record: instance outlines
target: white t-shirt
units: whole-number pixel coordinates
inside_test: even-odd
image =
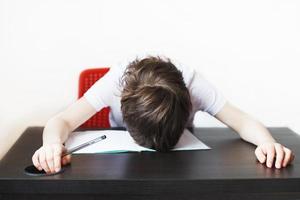
[[[111,67],[109,71],[100,79],[84,94],[84,98],[99,112],[103,107],[110,107],[109,119],[111,127],[126,127],[123,121],[121,109],[121,97],[122,87],[120,84],[120,80],[126,68],[126,65],[122,66],[115,66]],[[179,65],[175,65],[182,73],[186,86],[189,90],[192,104],[192,110],[190,114],[187,126],[192,126],[195,113],[198,111],[206,112],[213,116],[217,114],[222,108],[225,104],[226,100],[222,93],[217,89],[209,82],[205,79],[197,72],[194,69]]]

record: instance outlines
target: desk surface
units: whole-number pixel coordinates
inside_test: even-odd
[[[211,150],[174,152],[168,153],[155,153],[151,152],[133,153],[109,154],[81,155],[73,155],[71,164],[64,173],[52,176],[42,177],[30,177],[23,173],[24,167],[31,164],[31,157],[33,153],[41,144],[42,127],[29,127],[0,162],[0,196],[11,195],[32,195],[36,194],[51,195],[60,194],[60,196],[71,195],[73,199],[82,195],[88,196],[101,194],[106,199],[114,199],[118,197],[141,197],[145,199],[156,199],[160,196],[169,197],[175,199],[192,199],[196,197],[205,197],[209,199],[237,199],[241,197],[252,199],[258,196],[273,199],[276,192],[276,199],[300,198],[300,162],[297,158],[300,154],[300,137],[288,128],[269,128],[273,135],[278,141],[295,151],[296,158],[293,165],[281,170],[267,168],[257,162],[254,154],[255,146],[241,140],[236,133],[227,128],[194,128],[193,133],[201,140],[212,148]]]

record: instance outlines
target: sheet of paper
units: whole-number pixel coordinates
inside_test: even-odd
[[[66,142],[66,148],[72,148],[102,135],[106,135],[106,139],[77,151],[73,154],[97,153],[116,153],[132,151],[154,151],[154,150],[143,147],[135,143],[134,139],[130,135],[128,131],[116,130],[102,130],[98,131],[91,131],[75,132],[71,134],[69,138]],[[192,150],[211,149],[193,135],[185,128],[184,132],[179,141],[173,150],[177,151],[184,150]]]
[[[182,150],[197,150],[210,149],[210,147],[209,147],[193,135],[189,130],[185,129],[183,134],[178,142],[175,146],[173,150],[177,151]]]

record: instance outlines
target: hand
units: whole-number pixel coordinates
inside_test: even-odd
[[[35,167],[39,170],[43,170],[47,173],[54,173],[60,171],[61,167],[61,165],[65,165],[71,162],[71,156],[69,155],[65,156],[61,159],[62,153],[66,151],[65,147],[60,143],[54,143],[52,144],[48,144],[44,145],[37,150],[35,152],[33,156],[32,157],[32,161]]]
[[[268,142],[269,143],[264,143],[258,146],[255,151],[255,154],[260,163],[266,163],[267,168],[268,166],[270,169],[275,161],[275,167],[278,169],[282,168],[280,167],[285,167],[289,164],[294,160],[294,155],[291,150],[285,147],[278,143]]]

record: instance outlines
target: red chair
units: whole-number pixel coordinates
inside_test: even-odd
[[[78,98],[82,97],[87,90],[98,80],[106,74],[109,70],[109,68],[94,68],[92,69],[87,69],[81,72],[80,74],[79,81],[78,94]],[[105,107],[98,112],[92,117],[79,127],[85,129],[110,128],[109,117],[110,108],[109,107]]]

